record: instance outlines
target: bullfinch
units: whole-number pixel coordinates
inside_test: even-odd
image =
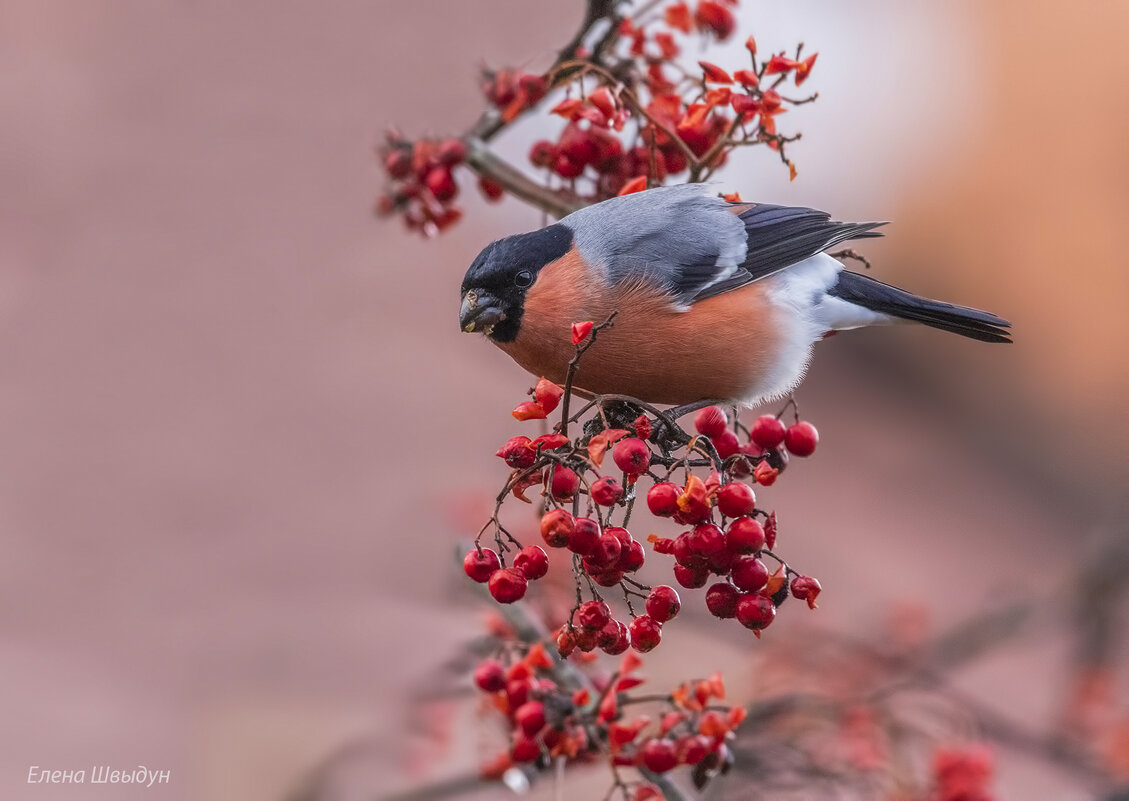
[[[827,213],[809,208],[727,201],[703,184],[687,184],[658,188],[614,198],[583,208],[540,230],[499,239],[482,250],[465,274],[461,289],[460,325],[465,332],[481,332],[530,373],[562,383],[575,349],[570,336],[572,322],[603,322],[615,311],[614,325],[602,332],[580,362],[573,386],[587,394],[624,394],[655,404],[696,405],[711,402],[751,405],[787,395],[802,379],[816,342],[832,332],[866,326],[911,321],[986,342],[1010,342],[1007,321],[990,313],[924,298],[850,270],[825,251],[843,242],[879,236],[879,223],[834,222]]]

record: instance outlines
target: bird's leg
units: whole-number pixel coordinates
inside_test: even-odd
[[[669,417],[674,420],[686,415],[700,410],[709,406],[716,405],[723,406],[725,402],[714,400],[701,400],[671,408],[666,412]]]
[[[712,405],[719,405],[723,403],[718,401],[710,400],[701,400],[679,406],[666,410],[665,414],[668,420],[676,421],[681,417]],[[656,422],[656,426],[657,432],[654,437],[656,442],[660,442],[665,438],[674,436],[674,432],[666,432],[666,425],[660,417]]]

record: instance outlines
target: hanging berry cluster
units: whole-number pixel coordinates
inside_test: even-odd
[[[560,407],[561,419],[552,432],[533,438],[518,436],[507,441],[497,453],[513,470],[496,501],[494,513],[464,557],[464,571],[473,580],[487,585],[494,600],[507,605],[525,597],[529,583],[548,575],[551,561],[569,565],[575,587],[575,604],[555,637],[560,657],[597,649],[616,656],[630,648],[645,654],[661,644],[663,626],[679,614],[682,602],[677,591],[669,585],[648,586],[634,577],[647,559],[647,547],[627,528],[645,479],[652,481],[643,505],[654,517],[669,518],[688,529],[674,539],[646,536],[654,553],[674,556],[673,580],[684,589],[700,589],[716,577],[704,594],[704,606],[717,618],[734,618],[759,637],[789,593],[814,607],[820,583],[793,570],[776,552],[777,516],[759,508],[751,481],[764,487],[773,484],[788,462],[788,455],[811,456],[819,438],[813,425],[798,419],[787,428],[778,416],[762,415],[748,430],[718,407],[706,407],[695,416],[696,435],[684,431],[670,415],[636,399],[594,397],[570,417],[571,383],[580,360],[610,320],[599,327],[587,322],[573,324],[574,353],[564,388],[542,378],[532,391],[532,399],[516,406],[512,416],[521,421],[545,419]],[[526,492],[539,487],[544,508],[539,527],[542,544],[523,544],[500,523],[499,510],[510,496],[529,502]],[[627,614],[618,618],[600,589],[618,589]],[[574,440],[568,437],[569,424],[582,424],[584,434]],[[608,451],[616,472],[604,473]],[[496,548],[481,544],[491,534]]]
[[[778,133],[777,118],[791,107],[813,101],[817,96],[790,97],[783,84],[790,79],[797,88],[809,78],[818,54],[802,57],[802,43],[791,57],[781,52],[762,57],[752,35],[745,42],[747,58],[727,68],[708,61],[684,63],[683,51],[730,39],[737,29],[733,11],[739,0],[644,3],[632,14],[632,4],[591,0],[583,27],[543,75],[506,69],[485,72],[481,84],[489,108],[466,135],[444,140],[409,140],[396,130],[389,133],[379,152],[390,186],[376,206],[382,215],[400,214],[408,228],[432,235],[456,222],[462,214],[455,203],[459,190],[453,169],[462,163],[478,174],[480,191],[491,201],[510,193],[558,217],[584,205],[665,183],[706,180],[725,163],[735,147],[763,144],[776,151],[794,179],[796,172],[784,146],[800,137]],[[555,138],[536,141],[528,152],[528,163],[541,172],[541,182],[533,180],[492,152],[486,143],[525,114],[542,109],[566,121]]]
[[[680,766],[689,766],[693,783],[700,788],[732,765],[733,757],[729,745],[747,710],[724,705],[725,689],[720,675],[684,683],[666,694],[643,694],[636,691],[646,681],[639,673],[643,661],[629,652],[611,675],[594,674],[593,670],[562,670],[559,663],[539,642],[532,645],[503,641],[496,655],[481,661],[474,670],[474,684],[505,719],[509,746],[482,769],[488,778],[502,778],[510,770],[546,770],[554,759],[577,765],[605,760],[612,771],[613,787],[633,801],[664,798],[660,789],[653,782]],[[635,768],[642,774],[640,779],[625,778],[622,768]]]

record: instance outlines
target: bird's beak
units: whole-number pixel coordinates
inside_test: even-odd
[[[460,325],[463,331],[469,333],[478,331],[487,336],[491,334],[495,325],[507,318],[499,300],[483,290],[471,289],[463,296],[460,312]]]

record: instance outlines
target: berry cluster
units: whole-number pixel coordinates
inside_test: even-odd
[[[383,216],[400,213],[407,228],[431,235],[443,230],[459,220],[463,214],[455,203],[460,190],[452,171],[467,160],[467,145],[457,137],[440,140],[419,139],[413,142],[406,139],[398,131],[388,130],[379,152],[385,172],[392,184],[390,191],[379,198],[377,212]],[[486,177],[480,177],[479,188],[489,201],[500,200],[505,191],[498,183]]]
[[[818,436],[813,425],[798,419],[787,428],[778,416],[762,415],[749,430],[716,406],[701,410],[695,418],[696,436],[684,431],[669,416],[642,402],[595,398],[573,417],[568,410],[571,382],[581,358],[603,327],[587,322],[572,326],[576,353],[564,388],[543,378],[512,414],[517,420],[543,420],[561,407],[561,420],[550,434],[511,437],[496,453],[512,470],[493,512],[464,559],[464,571],[474,581],[487,584],[494,600],[507,605],[525,597],[529,583],[548,575],[551,561],[571,566],[576,602],[555,636],[560,657],[599,650],[615,656],[629,649],[648,653],[661,643],[663,626],[679,614],[683,601],[671,585],[648,586],[635,577],[646,561],[647,547],[627,529],[644,478],[652,480],[644,505],[651,514],[689,528],[676,538],[646,537],[655,553],[674,555],[673,578],[684,589],[704,588],[712,575],[719,579],[704,592],[705,608],[718,618],[734,618],[757,635],[771,623],[789,591],[813,608],[821,587],[815,579],[797,573],[776,554],[777,518],[759,507],[749,478],[764,486],[774,483],[791,455],[808,456],[814,452]],[[543,507],[539,544],[523,544],[500,523],[499,510],[509,495],[528,501],[525,492],[540,487]],[[627,615],[618,617],[599,589],[619,588]],[[573,441],[567,434],[569,423],[583,423],[584,434]],[[483,546],[480,540],[492,529],[496,549]],[[617,473],[602,472],[609,452]],[[671,481],[676,473],[685,475],[682,484]],[[763,558],[774,560],[775,570],[770,571]]]
[[[554,213],[665,183],[667,179],[703,181],[724,164],[735,147],[763,144],[776,151],[794,179],[796,169],[784,153],[785,144],[799,138],[778,133],[777,116],[816,97],[789,98],[781,85],[790,77],[798,87],[809,78],[818,54],[802,58],[802,44],[791,58],[782,52],[760,57],[754,37],[746,39],[747,61],[731,71],[708,61],[683,62],[683,50],[734,36],[736,0],[701,0],[693,5],[681,1],[646,5],[633,15],[628,4],[610,4],[604,32],[597,36],[598,20],[594,18],[543,75],[506,69],[484,72],[481,87],[490,109],[463,139],[483,145],[521,116],[555,100],[547,112],[567,120],[555,138],[535,141],[528,154],[529,163],[544,172],[546,187],[530,182],[493,154],[470,165],[481,177],[479,186],[488,199],[496,200],[508,191],[535,205],[538,197],[553,196],[541,206]],[[380,155],[392,187],[377,205],[382,214],[402,213],[408,227],[431,235],[458,221],[461,214],[453,202],[459,190],[450,169],[465,160],[466,146],[459,140],[409,142],[393,131]]]
[[[706,680],[685,682],[666,695],[638,695],[632,692],[646,681],[638,672],[643,662],[629,652],[609,677],[584,672],[563,676],[555,670],[554,660],[539,642],[529,646],[504,643],[498,656],[485,659],[474,668],[474,682],[506,720],[509,745],[506,752],[486,766],[487,775],[498,776],[515,766],[524,765],[537,769],[547,769],[553,759],[562,758],[570,763],[608,759],[617,787],[634,799],[662,798],[661,793],[645,780],[625,782],[618,769],[631,767],[661,775],[681,766],[691,767],[695,784],[702,787],[714,774],[727,768],[733,759],[728,743],[745,716],[745,708],[724,706],[725,687],[717,673]]]

